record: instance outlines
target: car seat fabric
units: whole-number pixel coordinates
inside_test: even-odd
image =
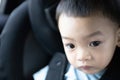
[[[43,51],[44,49],[44,53],[48,54],[46,55],[50,54],[48,55],[52,56],[56,53],[59,52],[63,53],[64,52],[63,47],[61,40],[61,38],[59,32],[57,28],[57,25],[55,25],[55,9],[58,2],[58,0],[56,4],[56,0],[51,0],[51,4],[50,2],[49,5],[47,0],[29,0],[29,5],[28,3],[29,9],[28,8],[29,12],[29,16],[31,24],[31,27],[35,36],[34,37],[38,43],[38,44],[42,46],[41,48],[42,48]],[[52,58],[48,56],[49,58],[47,59],[49,60]],[[36,71],[38,70],[37,68]],[[47,9],[47,13],[46,11]],[[54,14],[52,14],[53,12]],[[46,61],[48,62],[50,61]]]
[[[24,80],[23,77],[23,69],[22,71],[23,67],[22,65],[23,61],[22,58],[24,39],[25,41],[25,37],[28,31],[28,22],[27,11],[27,7],[26,3],[27,5],[26,1],[25,3],[20,6],[20,7],[13,11],[13,12],[10,16],[1,34],[1,35],[0,39],[1,37],[0,55],[0,80]],[[20,20],[24,20],[25,21],[20,21]]]
[[[24,47],[24,64],[23,62],[24,66],[24,75],[26,79],[27,80],[32,80],[32,77],[33,73],[37,72],[37,71],[46,65],[47,65],[51,57],[45,49],[44,50],[40,44],[39,45],[36,39],[32,30],[30,30],[28,35],[27,35]]]
[[[1,47],[0,56],[1,66],[0,71],[1,75],[0,80],[2,80],[2,78],[5,78],[7,80],[25,80],[21,78],[23,78],[23,75],[26,80],[32,80],[32,74],[39,69],[47,64],[50,58],[50,57],[44,49],[43,51],[42,46],[38,45],[38,43],[34,37],[33,31],[31,29],[30,22],[29,24],[28,7],[28,2],[26,1],[13,11],[5,26],[1,35]]]
[[[9,16],[7,15],[1,14],[0,17],[0,34],[2,30],[3,29],[6,22]]]
[[[4,29],[3,30],[0,37],[1,41],[0,52],[0,80],[32,80],[32,74],[34,73],[43,67],[48,64],[53,55],[57,52],[63,52],[63,49],[60,36],[58,31],[52,27],[54,24],[51,25],[50,21],[47,20],[53,20],[52,22],[54,22],[54,20],[52,19],[51,15],[48,15],[49,13],[48,13],[44,12],[46,8],[48,8],[51,6],[49,5],[48,7],[47,0],[29,0],[22,3],[22,4],[13,11],[9,17]],[[50,14],[52,13],[51,8],[50,8]],[[45,6],[41,4],[46,4],[46,6]],[[45,8],[40,8],[43,6]],[[54,8],[52,8],[53,11],[55,7]],[[54,0],[55,3],[56,0]],[[47,11],[49,12],[49,10]],[[46,2],[43,2],[44,1]],[[39,6],[40,5],[42,6]]]
[[[63,47],[61,40],[61,39],[58,29],[57,30],[57,25],[55,25],[55,9],[59,0],[51,0],[51,4],[50,2],[49,4],[50,1],[48,0],[30,0],[29,3],[29,11],[30,19],[32,27],[32,29],[35,34],[35,36],[39,43],[52,55],[57,52],[64,52]]]

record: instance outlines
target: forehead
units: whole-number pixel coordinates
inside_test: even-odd
[[[75,32],[79,32],[79,33],[84,35],[85,34],[90,34],[90,33],[102,30],[105,31],[111,29],[116,29],[118,25],[119,24],[117,24],[108,18],[101,16],[97,16],[83,17],[74,17],[68,16],[64,14],[63,14],[59,17],[58,26],[59,24],[59,29],[62,35],[63,34],[65,35],[69,34],[67,35],[71,34]]]
[[[72,27],[72,30],[76,29],[76,31],[81,31],[79,30],[83,31],[84,29],[88,30],[92,30],[101,28],[106,29],[106,27],[109,28],[113,28],[113,29],[117,27],[119,25],[117,24],[108,18],[101,16],[97,16],[83,17],[74,17],[68,16],[64,14],[62,14],[59,18],[58,22],[59,28],[59,29],[66,30],[70,30]]]
[[[85,24],[88,23],[88,24],[90,23],[92,24],[95,25],[96,24],[104,23],[104,24],[115,24],[118,25],[118,24],[109,18],[102,15],[100,15],[98,14],[98,15],[91,15],[92,16],[80,17],[80,16],[76,16],[75,18],[74,16],[70,16],[66,14],[61,14],[58,20],[58,23],[60,23],[59,25],[61,24],[60,22],[62,21],[62,22],[64,22],[64,24],[69,22],[76,22],[76,23],[79,22],[80,24],[84,24],[85,23]],[[72,23],[70,24],[71,25]],[[64,22],[65,21],[65,22]]]

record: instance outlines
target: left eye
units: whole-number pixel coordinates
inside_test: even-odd
[[[96,47],[100,45],[101,43],[101,41],[94,41],[90,42],[89,46],[94,47]]]

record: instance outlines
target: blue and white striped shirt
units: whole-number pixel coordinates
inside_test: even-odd
[[[98,73],[94,74],[86,74],[83,72],[74,68],[71,64],[70,66],[64,77],[65,79],[66,80],[99,80],[104,73],[106,71],[104,70]],[[48,69],[49,71],[49,66],[47,66],[45,67],[39,71],[34,74],[33,76],[34,80],[45,80],[45,79],[47,75]]]

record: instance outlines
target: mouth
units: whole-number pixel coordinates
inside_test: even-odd
[[[82,70],[86,70],[87,71],[93,69],[93,67],[91,66],[80,66],[81,71]]]

